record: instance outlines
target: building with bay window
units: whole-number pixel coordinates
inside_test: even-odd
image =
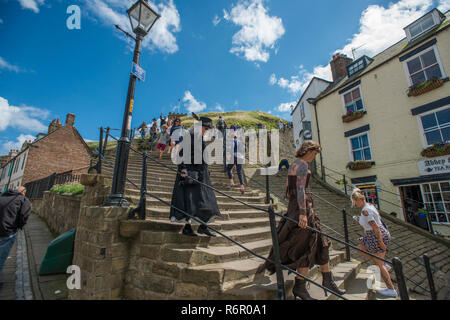
[[[403,29],[406,37],[373,57],[363,56],[353,60],[341,54],[335,55],[330,63],[334,81],[314,99],[309,99],[313,106],[312,116],[313,134],[324,148],[317,164],[319,173],[334,187],[343,188],[344,183],[331,183],[332,178],[343,179],[353,186],[358,186],[367,194],[369,201],[376,203],[383,211],[396,213],[397,217],[414,224],[427,228],[423,213],[428,212],[435,231],[449,235],[450,212],[450,85],[448,76],[450,72],[450,11],[444,14],[435,8]]]

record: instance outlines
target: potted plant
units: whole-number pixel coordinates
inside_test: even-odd
[[[445,80],[435,77],[432,78],[428,80],[422,81],[421,81],[414,85],[408,88],[408,95],[411,96],[417,96],[423,94],[439,87],[443,85],[444,81]]]
[[[365,111],[361,110],[360,111],[356,111],[348,110],[346,114],[342,116],[342,121],[348,123],[346,122],[350,122],[360,118],[365,114]]]
[[[425,149],[421,152],[421,155],[425,157],[436,157],[446,155],[450,155],[450,143],[445,143],[442,142],[434,144],[433,145]]]
[[[351,170],[360,170],[370,168],[372,167],[374,163],[372,161],[368,161],[359,160],[355,161],[352,161],[347,164],[346,168],[350,169]]]

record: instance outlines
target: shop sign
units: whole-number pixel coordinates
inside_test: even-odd
[[[419,160],[418,162],[418,166],[420,175],[424,175],[441,174],[450,173],[450,157],[448,156],[444,156],[442,157],[438,157],[430,159]]]

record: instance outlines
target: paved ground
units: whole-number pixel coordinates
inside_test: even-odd
[[[19,232],[15,243],[5,264],[2,274],[4,284],[0,288],[0,300],[45,300],[66,299],[68,293],[66,285],[66,280],[68,276],[64,274],[56,275],[38,276],[39,269],[46,252],[48,246],[55,237],[50,231],[44,221],[40,219],[37,215],[32,214],[24,230]]]

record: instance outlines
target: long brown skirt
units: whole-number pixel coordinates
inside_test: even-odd
[[[282,218],[277,228],[278,237],[280,248],[280,253],[281,263],[292,269],[296,269],[306,267],[310,268],[315,265],[323,265],[329,262],[329,241],[327,237],[307,229],[301,229],[297,224]],[[306,193],[306,203],[307,207],[306,211],[308,218],[308,226],[309,226],[321,231],[320,220],[316,215],[313,208],[313,202],[310,194]],[[287,216],[298,222],[300,212],[296,197],[292,197],[289,201],[288,210],[285,216]],[[262,268],[267,269],[271,272],[275,272],[275,266],[271,263],[266,261],[258,270],[262,272]],[[268,257],[273,261],[275,259],[272,248]]]

